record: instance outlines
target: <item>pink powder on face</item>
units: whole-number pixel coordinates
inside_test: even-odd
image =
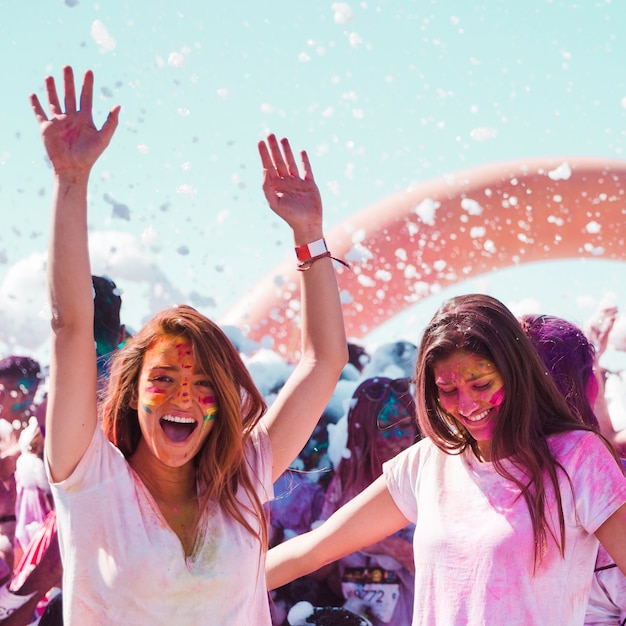
[[[204,406],[204,423],[214,420],[217,413],[217,406],[214,395],[209,395],[200,399],[200,403]]]
[[[503,403],[504,399],[504,387],[502,387],[496,391],[492,396],[489,401],[491,405],[498,407]]]
[[[214,395],[209,395],[202,398],[201,399],[201,403],[204,405],[214,405],[216,404]]]

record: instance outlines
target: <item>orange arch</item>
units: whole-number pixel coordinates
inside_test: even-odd
[[[380,324],[429,295],[433,287],[444,288],[458,281],[511,265],[547,260],[587,257],[626,260],[626,161],[567,157],[559,159],[534,159],[492,164],[467,170],[421,184],[382,200],[334,227],[325,236],[333,256],[350,260],[353,269],[347,270],[338,265],[337,270],[348,337],[357,339],[365,336]],[[253,291],[245,295],[222,321],[243,328],[251,339],[258,341],[271,337],[272,348],[288,358],[295,356],[299,347],[299,281],[293,258],[276,267]]]

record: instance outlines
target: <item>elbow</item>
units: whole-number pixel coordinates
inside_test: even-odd
[[[93,310],[91,314],[76,310],[61,310],[57,307],[53,307],[51,312],[50,325],[53,336],[60,337],[69,337],[83,333],[89,333],[93,334]]]
[[[339,342],[330,348],[325,350],[313,349],[304,348],[300,361],[302,363],[308,363],[311,368],[322,367],[329,376],[338,380],[349,359],[348,345],[344,342]]]
[[[336,352],[329,361],[330,361],[329,365],[332,369],[338,379],[349,360],[348,344],[344,343],[341,348],[338,348]]]
[[[348,342],[341,342],[333,354],[332,361],[332,366],[334,366],[338,378],[341,373],[349,360]]]

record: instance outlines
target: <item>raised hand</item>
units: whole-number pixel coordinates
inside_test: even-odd
[[[618,311],[617,306],[611,305],[601,305],[585,324],[583,329],[589,339],[594,345],[596,349],[596,360],[597,362],[607,349],[609,336],[617,319]]]
[[[306,230],[308,235],[316,237],[321,233],[322,221],[322,204],[319,190],[315,182],[309,160],[305,151],[301,152],[302,169],[303,175],[301,176],[288,140],[283,138],[279,143],[275,135],[270,134],[266,141],[259,142],[258,147],[264,171],[263,191],[270,207],[296,231]]]
[[[88,174],[93,165],[108,145],[117,126],[120,108],[116,106],[111,110],[102,128],[98,130],[94,124],[92,114],[93,88],[94,76],[90,70],[85,72],[78,109],[72,68],[67,66],[63,69],[64,87],[64,111],[59,100],[54,78],[48,76],[45,81],[49,105],[50,117],[47,116],[36,94],[30,94],[31,106],[39,123],[43,142],[56,174],[61,175],[74,175],[82,173]]]

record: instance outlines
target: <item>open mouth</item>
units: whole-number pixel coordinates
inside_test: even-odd
[[[160,425],[166,437],[174,442],[184,442],[193,432],[197,426],[197,422],[191,418],[167,415],[160,418]]]

